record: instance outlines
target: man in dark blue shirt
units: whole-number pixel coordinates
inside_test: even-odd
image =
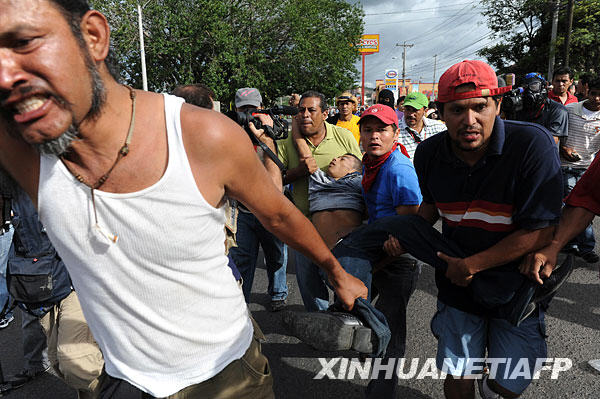
[[[470,358],[505,358],[491,374],[484,377],[480,390],[485,397],[517,398],[531,381],[536,359],[546,357],[543,309],[538,309],[518,326],[511,325],[505,320],[489,317],[485,308],[473,302],[466,289],[475,275],[496,274],[495,283],[489,287],[491,296],[501,293],[516,293],[526,280],[518,271],[519,262],[524,255],[549,243],[560,214],[561,202],[561,184],[560,165],[554,141],[548,131],[538,125],[502,120],[498,117],[502,93],[511,87],[498,88],[495,73],[487,64],[479,61],[464,61],[448,69],[440,79],[438,100],[448,131],[432,137],[421,144],[415,155],[414,164],[419,178],[423,199],[419,214],[431,223],[442,217],[442,235],[459,245],[466,256],[461,258],[438,254],[448,265],[447,270],[436,269],[436,281],[438,288],[438,311],[432,321],[432,330],[438,341],[437,366],[449,370],[444,389],[447,398],[474,398],[473,380],[465,377],[478,373],[468,367]],[[525,375],[516,375],[515,367],[520,359],[528,359]]]

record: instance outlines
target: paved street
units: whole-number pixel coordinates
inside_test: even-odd
[[[598,275],[598,265],[589,265],[578,260],[574,272],[552,303],[546,318],[550,358],[571,358],[574,367],[560,374],[557,380],[550,380],[550,372],[542,371],[541,378],[533,383],[522,397],[546,399],[563,398],[600,398],[600,374],[586,364],[590,358],[600,358],[600,287]],[[321,368],[317,358],[324,355],[313,350],[296,339],[285,335],[280,320],[280,314],[268,312],[266,308],[269,299],[266,293],[266,271],[262,267],[257,272],[250,309],[269,340],[263,347],[273,369],[277,398],[294,399],[329,398],[361,398],[367,382],[358,378],[347,380],[313,379]],[[434,312],[436,291],[432,268],[425,268],[420,278],[418,288],[411,300],[409,308],[407,359],[419,358],[419,372],[427,359],[435,356],[436,342],[429,329],[429,322]],[[6,396],[12,399],[74,399],[77,395],[52,374],[47,374]],[[13,323],[10,327],[0,332],[0,359],[6,376],[20,370],[22,352],[19,323]],[[430,378],[420,379],[402,380],[401,398],[415,399],[432,398],[442,398],[442,381]],[[288,269],[290,292],[290,309],[302,309],[300,297],[295,280],[295,271],[292,264]],[[596,234],[600,237],[598,226],[600,224],[596,218]],[[354,353],[345,353],[340,356],[354,357]],[[407,360],[406,371],[411,361]]]

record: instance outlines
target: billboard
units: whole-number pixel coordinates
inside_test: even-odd
[[[356,44],[357,50],[358,48],[359,53],[379,53],[379,34],[365,34],[367,35],[362,35],[360,39],[358,44]]]

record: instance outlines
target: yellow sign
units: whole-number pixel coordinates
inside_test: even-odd
[[[356,46],[360,53],[379,53],[379,34],[371,34],[369,35],[362,35],[359,42]]]

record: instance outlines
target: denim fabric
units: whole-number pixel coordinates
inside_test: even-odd
[[[288,254],[286,245],[265,229],[253,214],[241,211],[238,216],[238,220],[236,240],[238,246],[230,249],[230,256],[243,279],[243,291],[246,302],[249,302],[260,244],[262,246],[267,270],[268,282],[268,292],[272,300],[282,300],[287,298],[288,292],[286,280],[287,258]]]
[[[323,274],[319,267],[299,252],[295,251],[295,255],[296,277],[302,299],[304,306],[307,311],[314,311],[327,310],[329,306],[329,292],[323,278]]]
[[[431,326],[432,333],[438,340],[438,349],[436,358],[437,368],[456,376],[463,376],[467,374],[468,365],[481,366],[481,364],[469,363],[467,359],[502,358],[508,358],[507,362],[498,364],[494,380],[504,388],[516,394],[522,393],[532,380],[519,374],[520,368],[517,364],[523,359],[527,359],[527,365],[530,375],[534,374],[537,359],[542,359],[547,357],[546,332],[543,310],[539,310],[526,319],[517,327],[511,325],[504,320],[492,318],[484,318],[461,311],[438,301],[436,313],[432,319]],[[517,373],[514,378],[510,378],[513,373]]]
[[[578,235],[571,241],[567,244],[566,248],[577,248],[579,251],[579,256],[593,251],[595,246],[595,240],[592,222],[585,230]],[[587,169],[580,168],[564,167],[562,168],[563,176],[564,198],[569,194],[575,185],[580,179]]]
[[[374,274],[373,279],[373,296],[377,291],[378,297],[375,307],[385,315],[391,332],[391,339],[384,357],[382,364],[389,364],[389,358],[401,358],[405,356],[406,336],[406,309],[410,298],[415,289],[420,271],[420,263],[409,255],[404,255]],[[395,398],[398,394],[398,375],[394,372],[391,379],[385,379],[383,374],[379,379],[371,380],[366,391],[366,397],[374,399],[379,398]]]
[[[374,332],[377,337],[377,347],[374,348],[373,355],[375,357],[380,357],[384,355],[388,347],[392,335],[385,315],[377,309],[373,307],[370,301],[361,298],[357,298],[352,313],[356,315],[360,320]]]
[[[9,231],[6,232],[0,235],[0,313],[6,304],[7,306],[10,298],[8,291],[6,277],[7,264],[10,247],[11,247],[14,230],[11,224]],[[7,312],[6,316],[10,316],[14,313],[12,311],[8,313]]]
[[[32,374],[45,370],[50,366],[47,350],[47,338],[40,324],[40,319],[32,315],[25,311],[21,311],[22,319],[22,324],[24,361],[24,366],[23,370],[27,371]]]

